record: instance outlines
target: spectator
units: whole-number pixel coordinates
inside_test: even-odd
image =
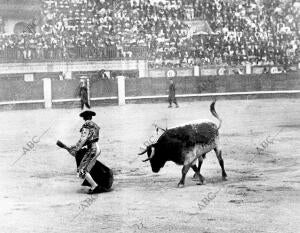
[[[36,31],[37,19],[32,20],[30,30],[18,35],[2,35],[0,39],[0,56],[9,59],[23,59],[27,60],[40,59],[116,59],[122,57],[152,59],[153,67],[168,66],[186,66],[215,64],[222,65],[239,65],[246,61],[264,65],[271,64],[277,64],[281,65],[299,62],[299,19],[300,15],[294,0],[263,1],[259,0],[227,0],[194,0],[182,1],[167,0],[163,3],[156,4],[149,0],[134,1],[120,0],[42,0],[43,4],[42,10],[43,22],[40,33]],[[215,34],[188,37],[188,28],[184,21],[195,17],[205,20],[210,26]]]

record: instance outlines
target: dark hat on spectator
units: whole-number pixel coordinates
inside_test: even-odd
[[[96,113],[92,111],[88,110],[85,111],[81,113],[80,114],[79,116],[83,118],[85,118],[91,116],[96,116]]]

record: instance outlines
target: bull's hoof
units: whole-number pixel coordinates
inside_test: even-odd
[[[204,181],[200,181],[195,184],[199,185],[204,185]]]
[[[204,177],[201,175],[200,176],[198,179],[197,185],[204,185],[205,181]]]
[[[199,176],[195,173],[192,178],[193,181],[195,181],[199,180]]]
[[[202,183],[203,184],[205,180],[205,179],[200,173],[200,176],[198,178],[201,184]]]
[[[222,174],[222,178],[225,182],[227,179],[227,174],[225,173]]]
[[[197,181],[200,179],[202,182],[206,179],[200,174],[200,177],[196,172],[192,178],[192,180]]]
[[[181,183],[178,183],[177,187],[179,188],[183,188],[184,186],[184,184],[180,182]]]

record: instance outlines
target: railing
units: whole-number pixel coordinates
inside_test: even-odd
[[[148,56],[149,51],[147,47],[143,46],[124,46],[123,49],[123,55],[126,57],[138,59],[146,59]]]
[[[29,48],[25,49],[15,48],[7,48],[0,50],[0,63],[19,62],[28,62],[43,61],[47,62],[54,61],[94,60],[116,60],[125,58],[128,59],[146,59],[148,51],[146,47],[132,46],[134,47],[124,47],[123,51],[115,46],[111,46],[103,48],[90,47],[86,46],[87,47],[80,47],[58,48]]]

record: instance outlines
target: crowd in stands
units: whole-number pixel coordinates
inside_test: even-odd
[[[250,0],[236,1],[206,0],[193,0],[188,2],[193,6],[194,11],[193,15],[198,18],[207,21],[214,33],[210,35],[205,35],[183,38],[176,45],[168,42],[161,44],[155,52],[155,60],[154,65],[162,64],[174,65],[215,64],[235,65],[249,63],[254,65],[293,64],[299,61],[300,49],[300,37],[299,33],[300,23],[300,8],[293,7],[296,1],[265,0],[261,1]]]
[[[239,65],[247,63],[262,65],[283,64],[294,64],[299,62],[300,52],[300,37],[299,32],[300,8],[294,7],[300,3],[295,0],[165,0],[158,1],[142,0],[132,1],[128,0],[42,0],[41,16],[42,22],[39,28],[34,23],[22,33],[12,35],[0,34],[0,58],[12,59],[21,58],[26,60],[41,59],[104,59],[145,58],[150,60],[153,67],[170,66],[217,65]],[[213,33],[202,32],[192,35],[186,21],[198,19],[200,23],[207,22]]]

